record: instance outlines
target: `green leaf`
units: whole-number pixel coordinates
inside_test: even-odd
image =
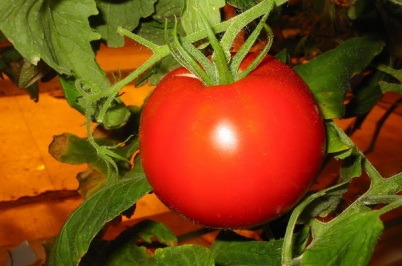
[[[397,5],[401,6],[402,9],[402,0],[387,0]]]
[[[364,80],[357,86],[353,89],[352,94],[352,98],[346,105],[345,118],[348,118],[366,114],[378,103],[383,94],[380,88],[379,84],[385,75],[379,71],[375,71],[373,74],[365,76]]]
[[[76,178],[79,183],[78,189],[77,190],[81,196],[85,199],[89,198],[92,195],[97,191],[104,185],[108,175],[108,171],[107,164],[100,160],[95,164],[89,165],[85,170],[77,174]]]
[[[185,0],[159,0],[155,6],[155,13],[152,15],[152,19],[149,19],[142,22],[136,30],[136,34],[158,45],[162,45],[166,44],[165,37],[165,26],[169,32],[174,26],[174,20],[181,17],[184,1]],[[180,34],[184,33],[180,26],[178,30]]]
[[[170,246],[177,244],[177,238],[170,229],[163,224],[155,221],[147,220],[143,220],[132,227],[124,231],[115,239],[109,243],[107,248],[104,252],[107,260],[107,265],[155,265],[156,261],[152,255],[146,251],[146,248],[137,245],[137,241],[141,239],[148,243],[152,243],[156,238],[160,244],[161,243]]]
[[[381,90],[383,93],[390,92],[402,93],[402,84],[390,83],[384,81],[380,81],[379,83]]]
[[[59,76],[59,80],[63,88],[65,97],[70,106],[74,108],[80,112],[84,115],[91,117],[93,120],[96,114],[98,114],[103,104],[105,104],[104,98],[100,101],[93,101],[91,105],[87,105],[88,100],[77,87],[76,82],[77,80],[73,77],[68,77],[64,75]],[[103,125],[107,130],[116,129],[120,128],[125,125],[128,121],[130,117],[130,112],[125,104],[121,100],[119,97],[115,97],[112,101],[108,108],[103,120]]]
[[[173,265],[188,266],[211,266],[215,265],[214,260],[213,254],[205,247],[197,245],[191,245],[189,244],[180,246],[157,249],[155,253],[155,257],[158,266],[169,266]]]
[[[314,94],[325,119],[340,118],[344,116],[344,100],[346,92],[350,87],[349,82],[352,77],[365,69],[370,63],[374,57],[380,53],[385,43],[381,41],[363,37],[349,39],[340,44],[338,47],[315,58],[306,64],[295,67],[295,69],[308,85]]]
[[[277,59],[286,64],[288,63],[289,59],[289,55],[287,50],[285,49],[281,51],[277,54],[275,56]]]
[[[348,190],[348,183],[344,182],[327,189],[324,195],[315,200],[306,207],[299,219],[307,223],[311,218],[319,216],[322,217],[326,217],[330,213],[335,210],[342,199],[343,194]]]
[[[38,81],[46,75],[49,70],[47,66],[41,61],[36,65],[34,65],[29,62],[25,60],[24,60],[19,77],[18,84],[18,86],[22,88],[26,88],[30,86]]]
[[[85,101],[83,97],[75,85],[75,80],[73,77],[69,77],[65,75],[60,75],[59,77],[59,81],[63,89],[65,98],[70,106],[78,111],[82,114],[86,114],[85,113],[86,110],[88,114],[92,114],[96,111],[94,110],[88,110],[85,109],[86,105]]]
[[[0,42],[2,42],[7,40],[3,33],[3,32],[0,31]]]
[[[379,64],[378,69],[383,72],[390,75],[399,81],[399,83],[391,83],[383,81],[380,81],[379,83],[381,90],[383,93],[388,92],[393,92],[402,93],[402,84],[401,86],[402,80],[402,69],[395,69],[387,65],[380,65]]]
[[[110,85],[105,73],[101,70],[95,60],[95,55],[90,42],[99,39],[100,35],[89,26],[88,17],[98,13],[94,0],[70,1],[24,0],[17,0],[13,1],[6,1],[0,5],[0,29],[13,44],[23,57],[27,59],[33,64],[37,64],[41,59],[60,74],[74,75],[85,80],[90,84],[95,84],[98,91]]]
[[[326,224],[318,223],[315,224],[312,243],[308,246],[301,258],[301,265],[326,265],[330,266],[353,265],[368,265],[374,248],[383,229],[383,225],[379,217],[378,211],[370,211],[368,212],[360,212],[342,219],[342,221],[336,220]]]
[[[94,148],[87,140],[68,133],[64,133],[53,137],[53,140],[49,146],[49,153],[58,161],[71,164],[81,164],[88,163],[88,168],[77,174],[77,179],[79,183],[78,191],[83,198],[87,198],[94,192],[99,189],[102,184],[106,179],[107,173],[107,167],[105,163],[98,159],[98,154]]]
[[[17,84],[20,72],[22,65],[22,58],[21,56],[16,49],[12,46],[6,46],[1,48],[0,49],[0,76],[2,79],[3,75],[1,74],[5,73],[13,82]]]
[[[327,121],[325,124],[326,128],[327,138],[327,147],[326,152],[329,153],[337,154],[339,159],[339,155],[341,158],[343,153],[344,154],[348,152],[354,145],[349,138],[342,129],[337,126],[333,121]]]
[[[132,266],[156,266],[156,261],[153,256],[149,253],[145,247],[141,247],[136,245],[135,241],[131,241],[111,254],[109,254],[110,256],[105,264],[105,265],[110,266],[125,266],[123,265]],[[104,263],[104,261],[100,261],[100,263]]]
[[[155,12],[152,18],[156,21],[163,24],[167,22],[174,22],[175,18],[180,17],[182,13],[184,5],[184,0],[158,0],[155,7]]]
[[[88,168],[82,172],[78,173],[77,178],[79,185],[78,192],[85,198],[87,198],[99,189],[101,188],[107,178],[109,170],[105,161],[99,159],[99,155],[93,145],[89,142],[87,138],[81,138],[69,133],[65,133],[54,137],[54,138],[49,147],[49,153],[56,159],[61,162],[72,164],[88,164]],[[109,136],[102,136],[99,129],[94,131],[94,135],[97,135],[96,143],[107,146],[122,159],[116,159],[115,162],[118,163],[120,175],[124,175],[130,167],[129,163],[121,160],[124,160],[129,159],[138,148],[138,138],[131,138],[126,141],[124,140],[114,139]],[[129,125],[136,125],[135,118]]]
[[[388,1],[384,1],[384,6],[386,7],[387,11],[391,12],[392,14],[397,16],[402,14],[402,0],[386,0]]]
[[[97,152],[93,146],[89,142],[87,138],[81,138],[73,134],[65,133],[60,135],[54,136],[53,140],[49,146],[49,153],[56,159],[61,162],[72,164],[82,164],[87,163],[91,164],[96,162],[100,159],[97,157]],[[98,134],[95,140],[98,144],[107,146],[119,155],[126,159],[130,158],[134,151],[138,149],[138,142],[136,138],[133,138],[123,144],[119,139],[113,138],[107,135],[103,136],[96,129],[93,134]]]
[[[174,58],[172,55],[169,55],[164,58],[156,64],[155,65],[150,71],[148,80],[148,84],[151,85],[157,85],[164,76],[171,71],[181,66]]]
[[[231,0],[227,1],[228,4],[238,9],[245,10],[249,9],[262,1],[260,0]],[[287,2],[289,0],[274,0],[274,3],[278,6],[283,4]]]
[[[12,46],[6,46],[1,48],[0,49],[0,78],[3,78],[3,73],[9,77],[11,81],[15,83],[19,87],[25,90],[30,96],[34,101],[38,101],[39,97],[39,87],[37,81],[47,74],[49,70],[44,63],[40,64],[41,62],[36,66],[23,59],[19,52]]]
[[[343,181],[349,181],[355,177],[357,177],[361,176],[362,172],[362,155],[355,145],[352,149],[352,151],[350,155],[342,161],[342,165],[340,175],[340,180]]]
[[[175,235],[167,226],[162,223],[150,220],[143,220],[126,230],[121,233],[113,242],[117,242],[114,244],[118,244],[119,242],[132,241],[136,241],[139,239],[141,239],[147,243],[152,243],[155,237],[159,243],[165,244],[167,246],[173,246],[177,244],[177,239]]]
[[[228,265],[233,266],[248,265],[252,266],[253,265],[281,265],[281,250],[283,242],[282,240],[276,241],[246,241],[232,240],[227,241],[218,239],[212,246],[211,251],[214,254],[216,265],[223,266]]]
[[[228,4],[238,9],[245,10],[249,9],[260,2],[262,1],[256,0],[230,0],[226,2],[228,3]]]
[[[137,233],[139,238],[143,240],[148,243],[152,243],[152,240],[155,236],[158,240],[158,242],[162,243],[168,246],[173,246],[177,244],[177,239],[173,232],[165,225],[159,222],[148,220],[144,220],[137,224],[134,229]]]
[[[164,26],[165,25],[153,20],[149,22],[144,22],[140,24],[139,28],[136,30],[136,34],[146,39],[147,40],[152,42],[158,45],[162,45],[166,44],[165,37],[164,38],[165,34]],[[167,28],[168,32],[171,28]]]
[[[61,162],[72,164],[81,164],[93,162],[97,156],[96,151],[92,145],[88,142],[86,138],[80,138],[73,134],[65,133],[60,135],[54,136],[53,140],[49,146],[49,153],[56,159]]]
[[[61,230],[57,238],[49,260],[49,265],[77,265],[88,250],[90,244],[93,239],[103,227],[106,223],[110,221],[132,206],[136,201],[151,191],[151,187],[143,174],[136,174],[129,178],[125,178],[118,182],[106,187],[99,191],[89,198],[73,212]]]
[[[103,39],[109,47],[120,47],[124,45],[124,37],[117,33],[117,29],[119,26],[131,31],[139,25],[140,19],[150,16],[154,13],[154,7],[156,0],[138,0],[116,1],[97,0],[96,4],[99,11],[99,14],[90,18],[91,24],[101,35]]]
[[[340,181],[349,181],[355,177],[361,176],[362,170],[362,158],[363,158],[361,153],[352,141],[335,123],[331,121],[332,122],[326,122],[327,142],[327,153],[333,153],[336,159],[342,159],[342,165],[340,173]]]
[[[186,5],[185,5],[181,21],[181,24],[184,30],[187,35],[204,29],[203,23],[198,13],[199,12],[205,15],[209,25],[213,25],[218,24],[221,20],[221,14],[220,10],[225,4],[225,0],[207,0],[201,1],[193,0],[185,1]]]
[[[279,6],[288,2],[288,0],[274,0],[276,6]]]
[[[121,126],[126,124],[130,117],[130,112],[126,106],[121,100],[120,98],[115,98],[113,103],[112,104],[109,108],[104,117],[103,124],[105,128],[105,129],[110,130],[120,128]]]
[[[310,240],[310,227],[305,225],[299,231],[293,235],[293,243],[294,248],[293,251],[295,256],[297,256],[301,255],[304,251],[306,247]]]
[[[39,86],[37,82],[34,83],[23,89],[29,94],[31,100],[38,102],[39,100]]]

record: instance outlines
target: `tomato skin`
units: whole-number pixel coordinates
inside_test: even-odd
[[[291,68],[271,56],[267,56],[259,66],[245,78],[232,84],[207,87],[183,68],[176,69],[168,74],[154,90],[145,104],[140,121],[140,150],[144,171],[156,195],[173,211],[192,221],[208,227],[219,228],[244,228],[264,223],[277,218],[291,209],[308,190],[320,168],[324,155],[326,139],[324,124],[313,96],[304,82]],[[243,69],[252,61],[253,56],[248,56],[243,63]]]

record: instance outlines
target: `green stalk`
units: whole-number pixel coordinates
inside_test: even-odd
[[[165,30],[166,38],[167,43],[170,50],[175,59],[184,67],[197,76],[208,86],[214,85],[214,81],[204,70],[188,51],[182,46],[178,37],[177,30],[177,21],[176,19],[174,28],[172,32],[173,42],[170,42],[167,34],[167,30]]]
[[[309,196],[295,207],[289,219],[285,235],[283,240],[284,240],[282,247],[282,265],[287,266],[291,266],[293,263],[293,233],[299,217],[303,210],[311,203],[318,198],[324,196],[327,190],[322,190],[318,192]]]
[[[239,68],[241,63],[247,55],[257,39],[265,24],[265,21],[270,13],[266,13],[262,18],[259,23],[255,29],[239,50],[232,59],[231,66],[231,71],[236,80],[240,80],[240,79],[245,77],[244,74],[239,77]],[[251,69],[246,68],[245,72],[249,73],[260,63],[262,59],[270,48],[272,44],[273,38],[272,30],[268,30],[268,41],[264,48],[260,53],[262,56],[262,58],[259,57],[255,58],[259,60],[256,65],[254,62],[251,64],[253,68]]]
[[[103,97],[107,97],[107,99],[103,105],[97,117],[97,122],[102,123],[105,115],[107,111],[113,100],[121,89],[125,86],[132,82],[132,81],[154,65],[157,62],[169,54],[169,48],[166,46],[160,46],[153,43],[123,28],[119,27],[118,30],[119,33],[132,39],[136,41],[150,49],[154,54],[144,63],[132,72],[125,78],[116,83],[108,89],[104,90],[99,93],[93,94],[88,96],[88,100],[92,101],[96,101]]]
[[[225,51],[229,51],[236,37],[244,27],[245,27],[252,21],[256,19],[261,16],[266,15],[270,13],[274,7],[274,1],[262,1],[261,3],[239,15],[234,18],[238,19],[232,19],[228,21],[230,24],[221,40],[222,47]]]
[[[183,41],[182,44],[183,48],[187,50],[194,58],[194,59],[202,65],[204,69],[208,76],[212,79],[214,84],[217,84],[217,77],[215,71],[215,67],[212,61],[205,56],[202,52],[191,43]]]
[[[397,199],[378,210],[377,211],[379,212],[379,216],[380,216],[386,213],[402,206],[402,196],[398,196],[396,195],[394,196],[398,197]]]
[[[207,34],[209,40],[214,51],[212,58],[216,69],[217,77],[218,84],[229,84],[234,82],[234,78],[230,71],[228,61],[229,63],[230,58],[228,58],[220,43],[216,37],[215,33],[209,24],[208,20],[202,12],[198,11],[202,22]]]
[[[393,194],[399,193],[402,189],[401,190],[402,184],[402,172],[388,178],[383,178],[374,166],[364,157],[363,163],[363,167],[372,182],[370,187],[366,193],[361,197],[367,199],[379,196],[385,198],[392,196],[397,196]]]
[[[269,38],[267,43],[264,48],[249,66],[243,71],[238,75],[236,80],[240,80],[240,79],[244,78],[256,68],[261,62],[264,58],[271,47],[273,42],[273,34],[271,29],[265,23],[264,26],[268,33]]]

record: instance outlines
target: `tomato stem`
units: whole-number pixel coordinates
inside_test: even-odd
[[[216,71],[216,84],[229,84],[234,82],[234,78],[231,73],[229,69],[230,54],[229,51],[224,51],[223,47],[216,37],[215,33],[209,24],[204,14],[200,11],[198,11],[202,22],[207,34],[209,40],[214,51],[212,58]]]
[[[255,58],[251,64],[247,66],[247,68],[240,73],[238,75],[236,80],[240,80],[240,79],[244,78],[256,68],[261,62],[264,58],[271,47],[273,42],[273,35],[272,31],[270,27],[264,23],[262,23],[262,24],[268,33],[268,41],[264,48],[260,51],[259,55]]]
[[[262,1],[257,9],[252,8],[240,14],[235,17],[237,19],[232,19],[228,21],[222,23],[230,22],[230,26],[228,27],[221,40],[222,47],[226,51],[230,50],[235,39],[243,28],[247,26],[250,22],[256,19],[261,16],[266,17],[261,20],[265,21],[268,15],[274,7],[274,1]],[[264,12],[259,12],[259,15],[257,15],[258,9],[262,10]]]
[[[255,69],[265,56],[272,45],[273,39],[273,35],[272,31],[269,26],[265,25],[265,21],[270,13],[266,13],[262,18],[256,28],[242,46],[237,52],[233,58],[231,64],[231,71],[236,80],[239,80],[247,76],[251,71]],[[254,44],[263,28],[267,31],[268,39],[267,43],[264,47],[260,52],[256,59],[243,71],[239,74],[239,68],[241,63],[249,52]]]
[[[244,27],[256,18],[254,12],[257,14],[258,10],[254,9],[243,13],[249,12],[247,16],[243,16],[236,20],[232,20],[220,42],[216,36],[216,27],[211,26],[206,17],[200,10],[196,10],[203,24],[206,35],[213,50],[212,58],[208,59],[201,51],[194,46],[192,40],[187,40],[186,37],[180,39],[177,30],[177,18],[175,21],[175,25],[172,33],[173,39],[169,40],[166,27],[165,30],[165,36],[171,53],[178,62],[189,71],[195,75],[208,86],[223,84],[229,84],[244,78],[258,66],[271,48],[273,40],[273,35],[272,31],[265,23],[275,3],[272,1],[264,1],[261,4],[265,10],[261,19],[256,28],[244,43],[240,50],[236,54],[232,59],[231,52],[232,44],[235,38]],[[264,28],[268,36],[268,41],[264,47],[250,65],[243,71],[239,71],[241,63],[250,51],[261,33]],[[217,25],[225,23],[223,22]]]
[[[194,53],[194,49],[191,51],[195,54],[191,54],[184,48],[179,39],[177,31],[177,19],[176,17],[174,27],[172,33],[173,41],[169,40],[167,29],[165,27],[165,37],[169,48],[171,52],[174,57],[181,65],[200,78],[205,84],[210,86],[214,85],[214,81],[200,65],[200,64],[205,63],[205,59],[201,62],[195,60],[193,56],[200,58],[198,52]],[[186,47],[189,48],[188,44]]]

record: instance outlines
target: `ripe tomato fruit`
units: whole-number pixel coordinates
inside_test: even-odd
[[[206,87],[200,80],[183,68],[176,69],[165,76],[146,101],[141,117],[139,139],[143,167],[148,180],[159,199],[175,212],[192,221],[208,227],[219,228],[243,228],[261,224],[279,217],[292,208],[308,190],[320,168],[325,149],[326,135],[323,121],[313,96],[306,84],[290,67],[271,56],[266,56],[260,65],[244,79],[231,84]],[[252,61],[253,56],[248,56],[243,62],[242,70]]]

